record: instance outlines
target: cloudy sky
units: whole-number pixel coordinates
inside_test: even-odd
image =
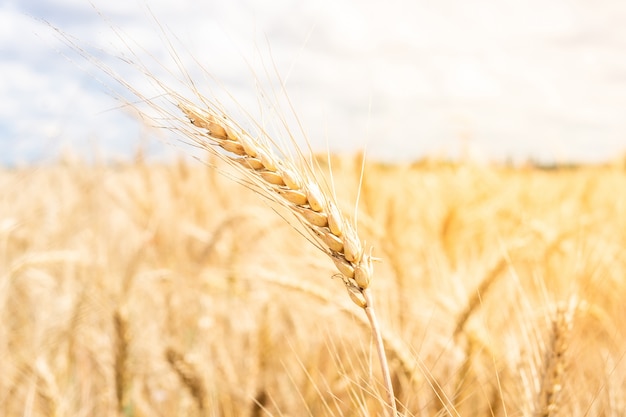
[[[51,160],[66,148],[82,155],[97,154],[126,159],[140,145],[156,156],[172,154],[173,149],[162,144],[115,96],[127,96],[121,87],[61,41],[54,27],[73,37],[81,48],[138,88],[149,85],[144,78],[115,56],[128,56],[127,45],[140,54],[143,63],[154,75],[171,69],[172,60],[161,30],[179,48],[184,65],[199,83],[216,84],[244,106],[257,107],[260,94],[254,79],[284,79],[286,90],[305,132],[315,149],[350,153],[366,146],[371,157],[408,160],[427,155],[458,155],[466,151],[476,158],[525,160],[531,158],[553,161],[601,161],[626,153],[626,2],[619,0],[530,0],[526,1],[466,0],[322,0],[306,2],[297,0],[167,0],[4,0],[0,6],[0,164]],[[210,75],[195,73],[202,66]]]

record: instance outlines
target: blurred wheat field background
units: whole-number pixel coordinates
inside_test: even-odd
[[[116,164],[85,164],[69,158],[50,165],[0,171],[0,402],[4,416],[212,416],[381,415],[383,404],[378,368],[361,311],[349,302],[332,264],[273,211],[281,211],[207,166],[182,159],[167,165],[137,161]],[[374,246],[378,261],[372,286],[377,299],[400,413],[407,416],[622,416],[626,411],[626,327],[626,194],[626,170],[620,164],[546,170],[430,161],[399,165],[366,161],[359,208],[359,234]],[[359,188],[362,156],[331,158],[333,177],[344,209],[351,211]]]

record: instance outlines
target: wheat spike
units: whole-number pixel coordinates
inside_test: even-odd
[[[228,159],[256,184],[260,186],[272,200],[288,208],[309,231],[319,246],[335,263],[351,298],[360,307],[365,308],[369,305],[364,291],[369,287],[373,273],[371,252],[367,252],[360,241],[354,224],[343,216],[331,196],[324,193],[318,181],[304,170],[299,170],[286,158],[279,158],[272,151],[270,144],[251,136],[228,118],[209,107],[202,109],[186,102],[181,101],[177,104],[193,125],[204,130],[204,134],[193,138],[202,148],[211,149],[216,145],[224,150]]]
[[[173,348],[168,348],[166,351],[166,358],[169,364],[179,377],[181,381],[188,389],[195,401],[200,412],[203,413],[206,408],[207,402],[207,391],[203,380],[193,365],[186,360],[183,355]]]
[[[115,357],[114,362],[116,395],[119,414],[123,416],[125,408],[128,406],[128,393],[130,377],[128,370],[128,353],[129,339],[127,323],[120,310],[115,310],[113,316],[113,320],[115,332]]]
[[[552,321],[552,329],[550,341],[545,355],[541,388],[538,398],[539,402],[537,408],[536,415],[542,417],[553,417],[559,414],[559,398],[563,385],[563,377],[565,372],[566,364],[565,355],[568,347],[570,335],[573,325],[573,317],[577,307],[577,301],[574,297],[570,302],[568,306],[558,306],[555,317]]]
[[[397,416],[397,409],[389,369],[384,351],[383,340],[369,288],[373,274],[373,259],[370,251],[366,251],[358,236],[355,223],[342,215],[331,193],[326,194],[312,173],[310,165],[300,170],[287,158],[279,158],[272,151],[271,140],[264,136],[265,140],[254,138],[224,115],[209,106],[203,110],[184,100],[178,99],[178,106],[194,126],[203,130],[202,134],[192,133],[187,135],[200,147],[219,153],[214,146],[220,147],[227,154],[222,157],[229,161],[249,179],[252,185],[258,188],[264,196],[289,209],[300,222],[306,227],[317,246],[331,258],[337,267],[351,300],[358,306],[364,309],[374,335],[388,398],[389,414]]]

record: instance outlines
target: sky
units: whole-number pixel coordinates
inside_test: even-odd
[[[180,50],[181,62],[198,85],[233,97],[242,109],[255,115],[263,93],[281,95],[280,79],[288,98],[275,113],[288,120],[293,131],[304,132],[314,150],[350,153],[366,148],[370,158],[408,161],[427,156],[464,156],[484,160],[539,160],[549,162],[597,162],[623,157],[626,152],[626,18],[626,2],[619,0],[531,0],[525,1],[467,0],[318,0],[312,3],[295,0],[176,1],[78,0],[5,0],[0,6],[0,126],[0,165],[46,162],[69,150],[80,156],[98,155],[114,159],[129,159],[140,146],[154,158],[167,157],[181,150],[162,143],[162,133],[149,128],[118,97],[130,97],[124,88],[61,40],[58,29],[96,60],[150,96],[149,80],[118,57],[128,57],[130,45],[151,73],[167,78],[176,66],[168,52],[168,40]],[[272,112],[265,110],[257,117],[272,118]],[[288,117],[289,104],[298,118]]]

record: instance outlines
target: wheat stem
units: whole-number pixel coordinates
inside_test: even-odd
[[[367,302],[367,305],[364,309],[371,326],[373,336],[375,340],[377,350],[383,376],[383,380],[385,387],[387,396],[387,400],[389,404],[392,417],[397,416],[397,410],[393,386],[385,351],[383,340],[382,330],[379,324],[376,316],[371,292],[369,289],[365,289],[363,293]]]
[[[395,400],[389,369],[385,354],[382,333],[376,318],[372,297],[368,289],[373,275],[372,252],[366,250],[359,239],[355,223],[347,219],[340,211],[332,193],[326,192],[314,175],[311,164],[301,164],[302,170],[286,157],[278,157],[273,153],[274,142],[262,132],[260,138],[253,137],[218,110],[208,106],[202,110],[172,92],[173,97],[178,99],[178,106],[193,125],[202,130],[199,132],[185,132],[199,146],[217,154],[238,169],[249,181],[249,187],[257,189],[260,194],[288,209],[310,234],[312,242],[334,262],[352,301],[365,310],[375,339],[390,409],[397,415]]]

